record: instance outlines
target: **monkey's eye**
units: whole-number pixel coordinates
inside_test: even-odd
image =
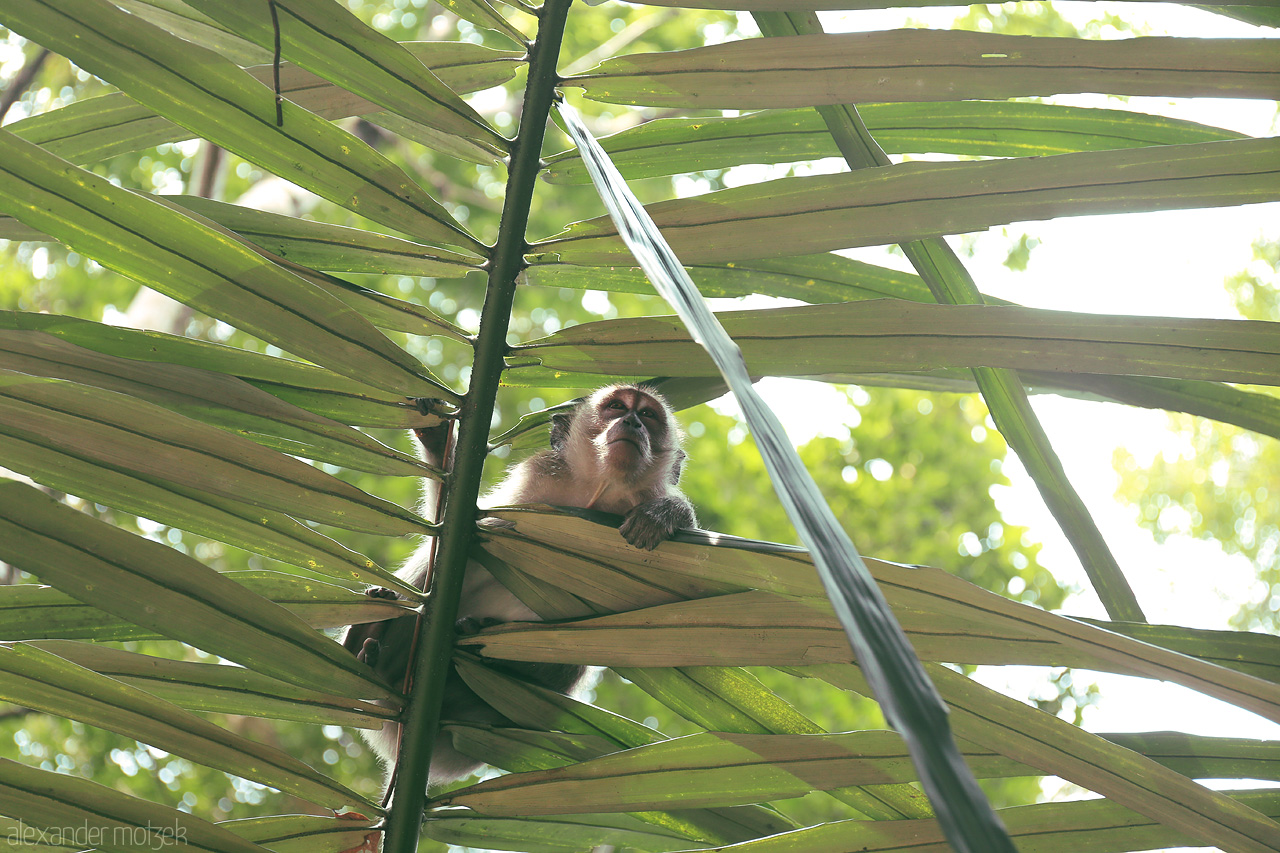
[[[626,405],[620,401],[615,399],[608,403],[607,408],[612,409],[616,409],[621,410],[626,409]]]
[[[650,419],[656,419],[657,417],[656,413],[653,409],[649,408],[645,408],[638,413],[643,417]]]

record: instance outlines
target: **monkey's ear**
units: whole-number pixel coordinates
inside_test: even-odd
[[[671,468],[670,481],[672,485],[678,485],[681,477],[684,462],[687,458],[687,453],[678,449],[675,454]]]
[[[551,415],[550,438],[550,446],[557,450],[561,449],[568,438],[573,416],[573,412],[557,412]]]

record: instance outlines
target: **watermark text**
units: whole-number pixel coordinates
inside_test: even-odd
[[[160,850],[166,847],[186,844],[186,827],[176,824],[170,826],[156,825],[148,821],[145,826],[107,826],[91,825],[86,821],[79,825],[36,827],[20,820],[7,831],[6,839],[11,846],[36,846],[65,847],[76,849],[107,846],[112,847],[132,847]]]

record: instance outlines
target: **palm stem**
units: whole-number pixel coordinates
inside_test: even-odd
[[[436,566],[432,579],[420,649],[415,662],[413,684],[403,726],[399,776],[387,823],[384,850],[388,853],[412,853],[416,848],[421,824],[433,743],[439,727],[442,695],[454,644],[454,629],[468,552],[474,535],[475,510],[488,444],[489,429],[507,347],[506,338],[518,275],[525,263],[527,226],[543,140],[558,78],[556,67],[570,0],[549,0],[543,7],[538,37],[530,52],[530,67],[519,133],[514,143],[498,240],[491,256],[486,297],[475,347],[471,386],[461,406],[455,468],[449,477]]]

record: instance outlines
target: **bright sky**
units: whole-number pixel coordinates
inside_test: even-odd
[[[1252,240],[1280,237],[1280,203],[1220,209],[1064,219],[1011,225],[976,237],[973,257],[964,260],[984,292],[1035,307],[1103,313],[1237,318],[1222,279],[1250,266]],[[1253,568],[1243,557],[1228,557],[1214,544],[1177,538],[1160,546],[1134,522],[1132,511],[1114,499],[1117,476],[1111,466],[1112,451],[1120,445],[1146,461],[1170,443],[1163,413],[1042,395],[1033,404],[1074,483],[1114,552],[1150,621],[1222,630],[1256,581]],[[1081,673],[1077,682],[1097,681],[1102,692],[1101,705],[1086,711],[1085,726],[1092,731],[1144,731],[1170,729],[1202,734],[1280,738],[1280,727],[1253,714],[1174,685],[1106,674]],[[1044,546],[1039,559],[1056,577],[1085,590],[1068,601],[1063,613],[1106,618],[1075,556],[1016,457],[1011,454],[1004,469],[1013,485],[998,490],[997,503],[1009,522],[1026,526]],[[1054,6],[1077,24],[1112,11],[1129,21],[1145,20],[1150,35],[1214,37],[1257,37],[1260,30],[1201,10],[1161,3],[1117,4],[1058,2]],[[1127,105],[1093,96],[1073,96],[1057,102],[1138,110],[1196,120],[1260,136],[1277,134],[1277,113],[1275,101],[1130,98]],[[798,444],[820,433],[841,435],[843,424],[854,423],[846,396],[827,385],[768,379],[760,385]],[[965,11],[957,7],[942,9],[900,9],[822,16],[828,31],[901,27],[906,18],[943,28]],[[1043,668],[995,667],[982,670],[978,679],[1010,695],[1024,697],[1045,679]],[[1002,266],[1011,240],[1025,231],[1040,240],[1024,273]],[[904,261],[877,248],[849,253],[865,261],[902,267]],[[811,404],[798,411],[793,403],[799,394]],[[743,183],[765,177],[754,174],[739,177]],[[948,238],[959,251],[960,238]]]

